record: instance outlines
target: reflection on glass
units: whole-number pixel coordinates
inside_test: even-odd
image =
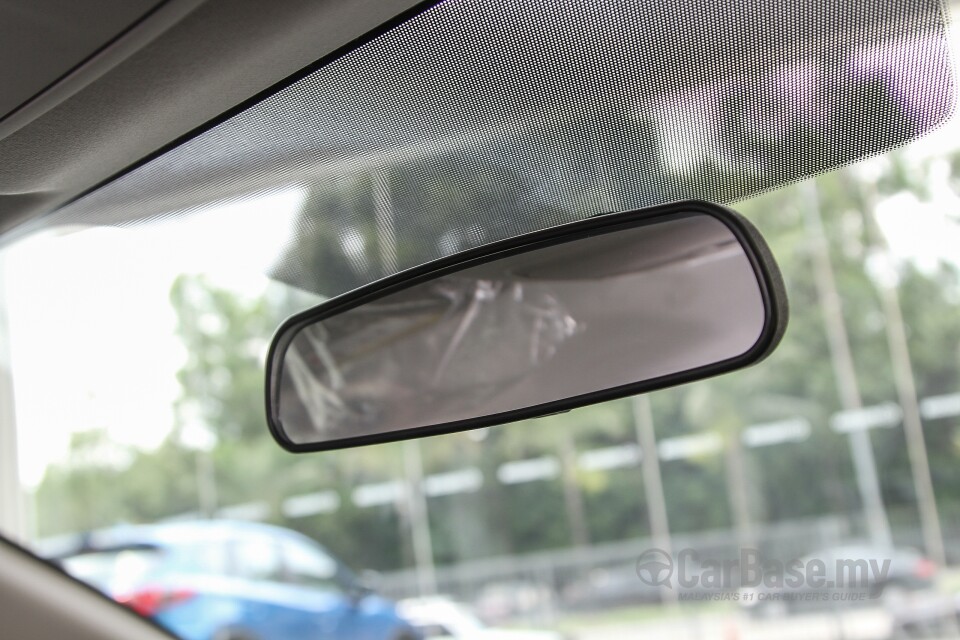
[[[414,428],[496,414],[665,376],[727,360],[746,353],[758,340],[765,322],[765,308],[754,270],[736,237],[721,221],[709,215],[697,214],[576,240],[504,258],[419,284],[301,328],[283,354],[277,416],[289,439],[296,443],[323,441]]]

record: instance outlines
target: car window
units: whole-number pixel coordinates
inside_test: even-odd
[[[234,541],[231,545],[235,575],[246,580],[282,582],[287,578],[279,545],[273,540],[265,538],[250,538]]]
[[[230,545],[220,541],[216,542],[201,542],[184,544],[170,550],[169,569],[185,573],[211,575],[216,576],[231,575],[231,562]]]
[[[152,575],[163,562],[162,552],[156,549],[136,548],[84,553],[60,559],[59,563],[66,572],[109,593],[124,594],[137,587],[146,579]]]
[[[337,563],[320,549],[315,546],[295,540],[284,540],[281,544],[281,550],[284,566],[286,580],[295,584],[316,588],[339,591],[342,587],[337,580]]]

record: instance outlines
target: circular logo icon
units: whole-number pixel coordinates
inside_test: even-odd
[[[641,581],[652,586],[658,586],[663,585],[670,587],[669,583],[673,570],[673,561],[671,557],[668,553],[661,549],[654,548],[648,550],[641,554],[636,563],[636,572]]]

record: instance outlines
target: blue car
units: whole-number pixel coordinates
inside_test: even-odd
[[[117,528],[85,534],[45,554],[72,575],[100,589],[118,601],[151,618],[185,640],[286,640],[291,639],[416,640],[419,634],[397,614],[394,604],[362,587],[353,573],[313,540],[284,528],[244,522],[200,521]]]

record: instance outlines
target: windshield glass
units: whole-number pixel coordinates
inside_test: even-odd
[[[425,628],[440,625],[450,606],[415,600],[437,594],[471,606],[488,624],[558,629],[586,637],[611,637],[623,630],[667,629],[670,638],[694,615],[707,630],[734,623],[761,637],[784,637],[776,622],[788,615],[801,637],[835,637],[836,624],[865,632],[905,624],[947,624],[957,586],[950,563],[959,550],[955,473],[960,406],[960,294],[957,151],[947,144],[953,126],[900,152],[737,204],[765,234],[783,269],[792,305],[791,326],[778,352],[756,368],[681,388],[583,409],[537,421],[409,442],[305,456],[286,454],[273,442],[263,424],[262,365],[270,333],[286,316],[323,299],[265,278],[256,250],[271,225],[258,226],[257,216],[280,218],[292,211],[296,193],[212,210],[174,223],[33,237],[4,252],[5,296],[13,356],[26,541],[35,541],[121,525],[210,518],[276,523],[318,540],[353,568],[377,570],[376,586]],[[152,551],[125,551],[78,555],[62,563],[66,570],[111,593],[118,579],[142,581],[158,562]],[[907,442],[911,411],[919,417],[935,500],[926,506],[941,527],[931,533]],[[283,573],[281,548],[255,544],[244,557],[254,581],[279,580]],[[289,552],[303,583],[326,581],[329,558],[293,548]],[[208,251],[218,232],[216,218],[230,213],[237,250]],[[754,562],[762,579],[744,583],[740,570],[713,570],[732,561]],[[807,571],[820,561],[836,587],[810,586]],[[643,431],[653,432],[659,464],[651,471]],[[805,577],[798,586],[788,582],[792,561]],[[848,563],[867,562],[851,576],[837,576]]]
[[[494,144],[478,155],[458,146],[435,167],[416,154],[360,179],[325,173],[325,190],[299,175],[236,193],[223,181],[188,204],[168,200],[170,186],[148,170],[114,191],[97,193],[0,253],[0,359],[11,394],[16,446],[0,451],[3,481],[15,483],[20,504],[0,518],[3,532],[187,639],[243,628],[243,638],[356,637],[368,623],[371,638],[474,637],[488,627],[544,638],[832,638],[956,637],[960,571],[960,121],[955,117],[903,148],[760,194],[785,180],[759,180],[771,171],[762,129],[726,161],[742,184],[694,153],[687,123],[664,118],[684,95],[655,106],[661,172],[641,190],[609,187],[643,166],[617,166],[622,175],[558,180],[578,167],[573,151],[550,166],[553,150],[526,146],[519,160]],[[419,440],[307,455],[285,453],[270,437],[264,421],[264,361],[272,332],[290,315],[402,268],[519,232],[614,209],[660,202],[679,193],[729,201],[761,230],[781,266],[791,305],[791,324],[777,352],[756,367],[707,381],[527,422]],[[217,527],[217,541],[188,572],[171,572],[162,556],[142,546],[162,538],[177,558],[208,537],[205,527]],[[917,128],[889,134],[879,147],[898,145],[944,118],[947,102],[933,89]],[[127,197],[144,187],[143,218],[130,223]],[[636,154],[594,131],[604,153]],[[827,163],[833,167],[866,155],[856,149]],[[355,142],[370,152],[387,129]],[[216,175],[219,154],[196,160]],[[520,178],[516,164],[538,167]],[[447,170],[449,183],[429,182]],[[797,176],[827,167],[803,166]]]

